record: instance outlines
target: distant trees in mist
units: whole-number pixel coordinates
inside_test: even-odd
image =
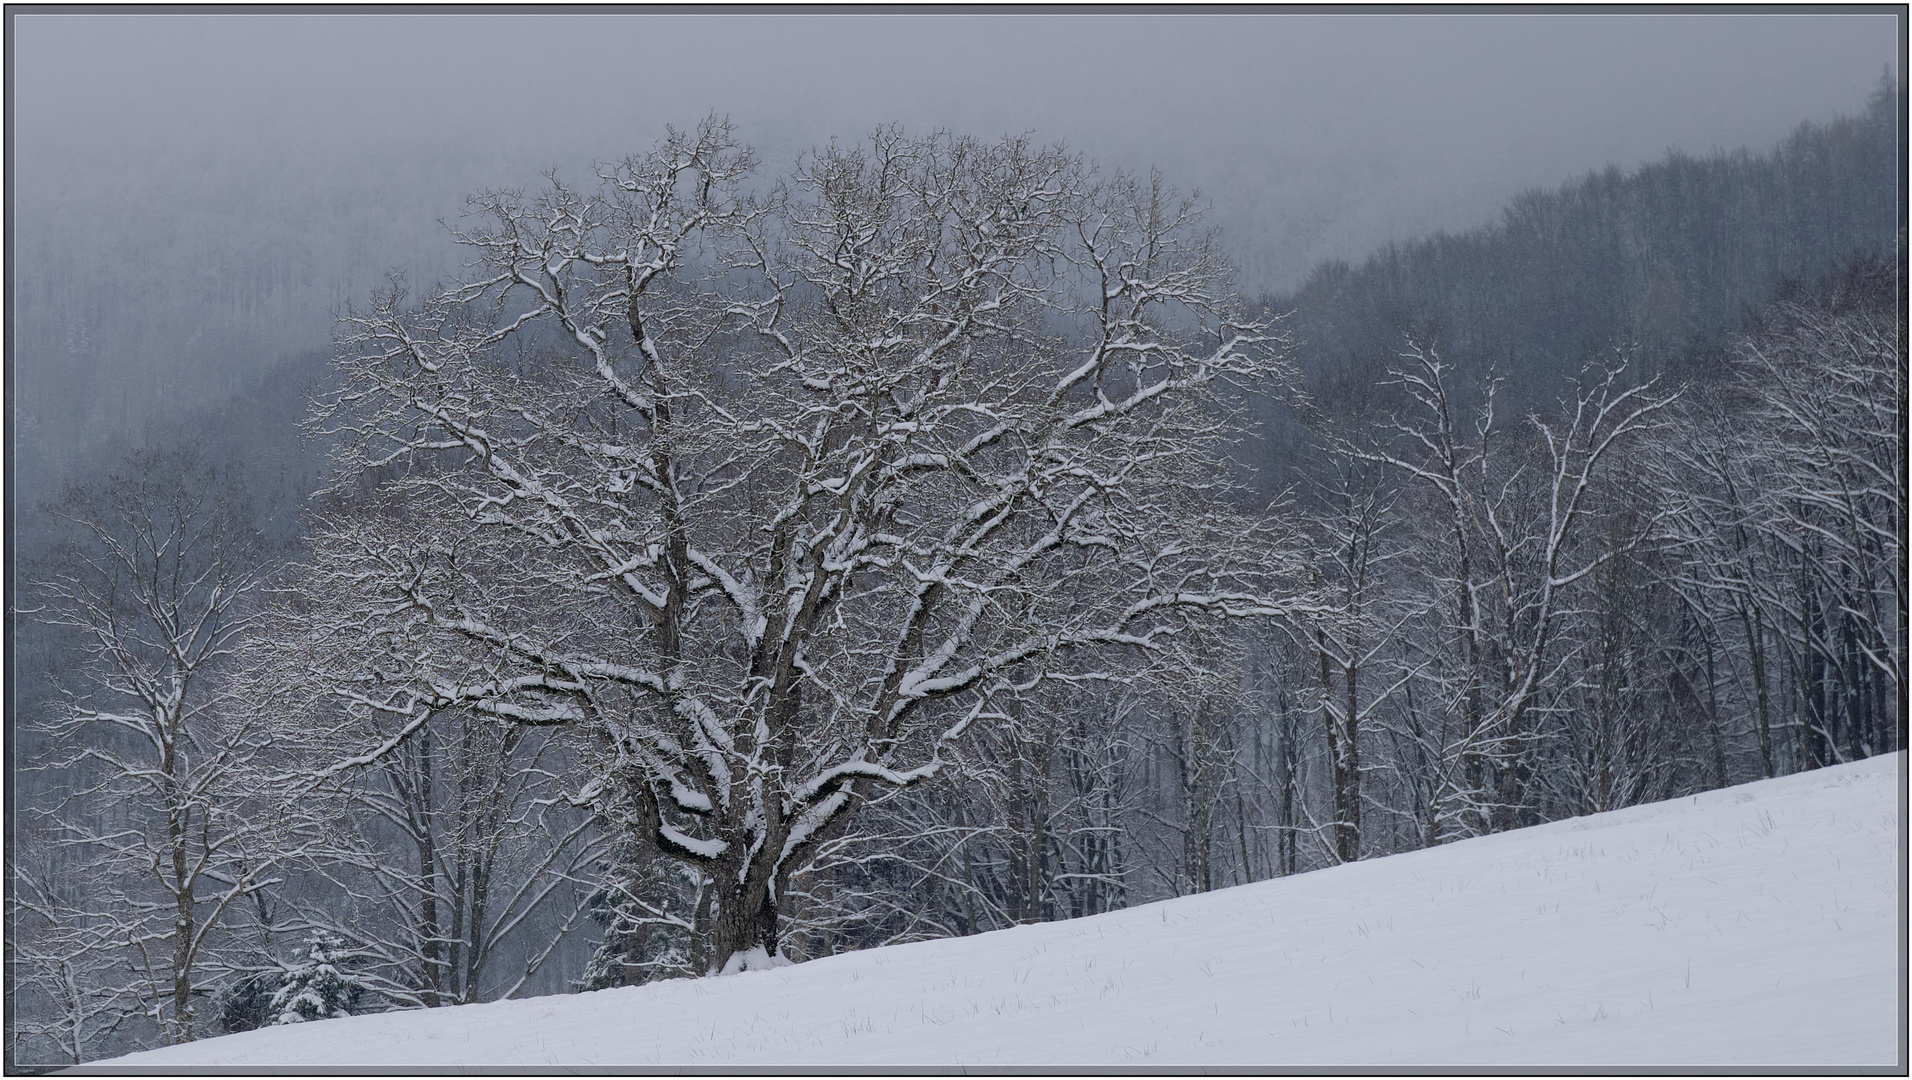
[[[1628,173],[1612,167],[1552,190],[1523,193],[1488,227],[1391,244],[1359,264],[1331,263],[1319,267],[1293,292],[1266,298],[1271,310],[1294,313],[1288,325],[1299,341],[1298,362],[1311,377],[1340,368],[1350,356],[1388,361],[1409,329],[1439,327],[1445,350],[1463,375],[1476,382],[1493,370],[1512,378],[1504,389],[1516,409],[1544,407],[1561,379],[1620,340],[1631,346],[1636,368],[1682,379],[1716,375],[1726,334],[1770,299],[1775,281],[1821,276],[1834,261],[1862,251],[1889,258],[1901,243],[1901,145],[1904,97],[1896,83],[1882,83],[1860,116],[1802,126],[1769,153],[1738,151],[1698,157],[1678,152]]]

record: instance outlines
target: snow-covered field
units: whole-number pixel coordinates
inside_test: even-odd
[[[783,969],[582,994],[309,1023],[196,1042],[101,1063],[106,1068],[325,1066],[1100,1065],[1808,1065],[1905,1067],[1900,804],[1903,754],[1094,917],[833,957]]]

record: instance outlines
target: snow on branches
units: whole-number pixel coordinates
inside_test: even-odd
[[[881,130],[866,142],[820,148],[772,188],[748,187],[752,158],[725,123],[708,121],[598,175],[596,189],[489,193],[472,199],[470,278],[414,299],[397,285],[341,321],[338,362],[344,385],[316,423],[341,435],[339,483],[371,494],[329,522],[307,590],[345,628],[333,682],[337,703],[403,728],[429,712],[461,708],[516,724],[560,725],[590,732],[601,764],[576,795],[717,881],[712,968],[756,947],[775,954],[777,893],[872,789],[911,785],[935,775],[964,731],[1051,677],[1134,679],[1194,628],[1284,612],[1283,562],[1265,525],[1240,512],[1224,458],[1237,430],[1227,391],[1288,379],[1283,334],[1248,311],[1195,207],[1154,178],[1105,178],[1060,148]]]

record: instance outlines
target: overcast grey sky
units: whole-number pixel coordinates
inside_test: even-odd
[[[333,312],[403,265],[424,283],[450,270],[456,257],[437,221],[454,217],[472,189],[533,184],[548,165],[583,181],[591,163],[646,149],[669,123],[727,114],[775,172],[803,147],[891,122],[990,136],[1031,131],[1114,167],[1160,167],[1174,185],[1204,192],[1247,291],[1290,288],[1323,257],[1356,259],[1383,242],[1489,222],[1511,196],[1610,164],[1633,167],[1669,150],[1766,149],[1801,122],[1857,112],[1899,55],[1899,23],[1892,13],[1368,14],[382,14],[86,13],[14,10],[10,75],[15,447],[27,476],[50,476],[88,445],[226,395],[278,358],[324,347]]]
[[[1799,122],[1854,111],[1897,56],[1897,21],[1888,14],[1423,14],[1038,15],[30,14],[17,17],[13,78],[17,174],[24,187],[101,187],[100,176],[167,186],[221,183],[221,170],[270,183],[280,175],[339,175],[341,184],[525,181],[543,164],[578,166],[646,146],[667,120],[685,124],[710,111],[731,115],[767,156],[890,121],[986,134],[1030,130],[1115,164],[1163,167],[1175,183],[1207,192],[1252,285],[1286,286],[1320,255],[1357,256],[1379,241],[1485,221],[1509,195],[1611,163],[1635,165],[1676,146],[1691,151],[1769,145]],[[365,176],[342,167],[361,154],[380,163]],[[248,209],[270,211],[270,192],[260,192]]]

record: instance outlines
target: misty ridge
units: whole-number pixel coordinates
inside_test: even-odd
[[[1364,257],[1256,272],[1174,172],[1118,169],[1046,139],[888,126],[813,146],[756,147],[723,115],[690,116],[619,159],[536,177],[499,146],[379,152],[297,180],[234,157],[212,185],[145,190],[104,220],[81,189],[17,195],[13,217],[13,792],[8,1065],[76,1062],[274,1024],[771,968],[845,951],[1103,912],[1886,754],[1905,748],[1903,88],[1884,79],[1856,115],[1802,124],[1773,148],[1682,153],[1525,192],[1479,227],[1401,237]],[[513,184],[447,186],[493,169]]]
[[[340,178],[309,173],[303,191],[264,181],[241,162],[222,162],[215,184],[162,189],[121,209],[127,218],[79,223],[82,203],[21,201],[14,244],[23,265],[50,267],[15,282],[15,341],[24,363],[15,392],[16,480],[22,506],[49,496],[58,475],[97,468],[140,432],[170,428],[243,434],[212,450],[250,458],[264,474],[302,477],[273,498],[303,499],[317,457],[300,448],[295,425],[325,374],[334,315],[395,269],[415,288],[429,288],[458,262],[447,232],[460,226],[466,195],[441,186],[453,176],[528,173],[493,150],[488,159],[445,145],[441,156],[395,155],[355,163],[355,171],[387,178],[380,190],[400,197],[343,208]],[[1681,153],[1625,173],[1612,167],[1552,190],[1530,190],[1481,228],[1392,243],[1358,264],[1335,260],[1316,266],[1294,289],[1262,294],[1264,310],[1284,315],[1304,373],[1328,381],[1345,361],[1386,366],[1410,325],[1440,332],[1468,374],[1510,374],[1518,407],[1540,405],[1587,357],[1622,340],[1646,349],[1640,361],[1683,378],[1724,343],[1785,282],[1816,278],[1849,252],[1889,253],[1899,224],[1895,164],[1899,118],[1889,84],[1881,84],[1863,114],[1822,124],[1807,123],[1769,152]],[[271,199],[273,235],[225,235],[233,204]],[[1258,410],[1263,439],[1286,440],[1291,430],[1272,401]],[[89,236],[114,243],[78,260],[55,247]],[[165,231],[152,233],[142,207],[166,205]],[[772,159],[795,160],[800,148],[783,146]]]

